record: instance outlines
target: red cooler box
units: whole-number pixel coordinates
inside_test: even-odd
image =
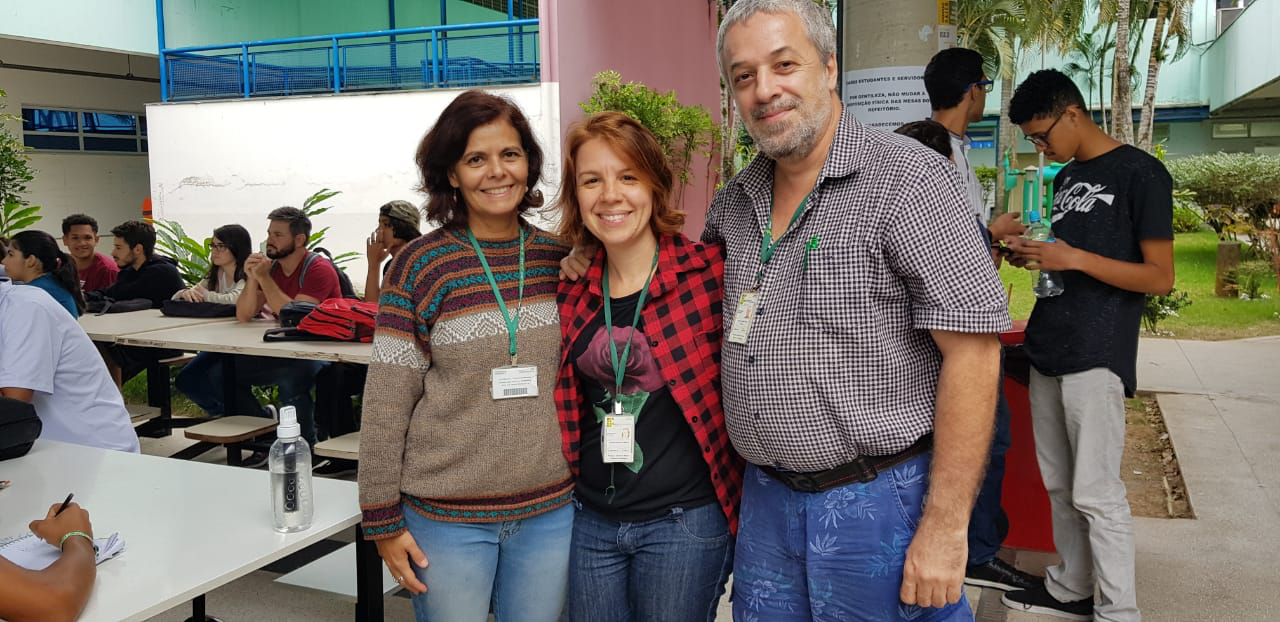
[[[1037,463],[1027,387],[1010,368],[1018,365],[1012,361],[1013,365],[1006,365],[1003,387],[1011,412],[1011,445],[1006,454],[1006,468],[1003,482],[1002,505],[1009,519],[1009,531],[1003,546],[1049,552],[1054,551],[1050,506]],[[1014,322],[1014,329],[999,336],[1007,350],[1023,345],[1025,321]]]

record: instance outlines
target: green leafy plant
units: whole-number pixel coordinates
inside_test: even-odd
[[[170,220],[151,220],[157,232],[156,248],[160,253],[177,260],[180,274],[188,285],[193,285],[206,278],[211,266],[211,238],[197,240],[187,235],[180,223]]]
[[[7,129],[5,122],[19,120],[16,116],[2,112],[5,107],[4,100],[6,93],[0,89],[0,236],[6,237],[30,227],[41,219],[39,206],[30,205],[23,196],[27,191],[27,183],[34,178],[26,148],[20,139]]]
[[[1195,155],[1168,161],[1167,166],[1177,188],[1195,192],[1196,201],[1204,207],[1205,219],[1224,240],[1247,236],[1256,243],[1260,236],[1254,234],[1270,229],[1269,219],[1274,218],[1274,206],[1280,202],[1280,157],[1253,153],[1215,153]]]
[[[1173,193],[1173,228],[1175,233],[1188,233],[1199,231],[1205,224],[1205,219],[1200,208],[1195,199],[1195,192],[1185,189],[1175,189]]]
[[[1144,309],[1141,317],[1143,326],[1149,334],[1159,334],[1156,327],[1160,321],[1168,317],[1177,317],[1179,310],[1191,304],[1191,299],[1186,291],[1181,292],[1174,288],[1167,294],[1159,296],[1147,295],[1145,299]]]
[[[332,205],[320,206],[320,204],[338,195],[342,192],[323,188],[304,200],[302,210],[314,223],[316,216],[324,213],[333,207]],[[312,250],[321,247],[324,239],[330,227],[326,226],[312,232],[307,243],[307,249]],[[349,251],[333,257],[333,261],[336,266],[340,266],[361,256],[359,252]]]
[[[1250,260],[1242,263],[1233,271],[1232,280],[1235,284],[1242,299],[1253,300],[1259,298],[1265,281],[1272,276],[1272,267],[1268,261],[1260,260]]]
[[[720,128],[702,106],[685,106],[679,102],[674,91],[662,93],[643,84],[632,82],[623,83],[620,74],[615,71],[604,71],[595,76],[592,83],[593,91],[591,97],[579,106],[588,115],[607,110],[623,112],[636,119],[654,134],[679,182],[673,204],[680,205],[684,189],[691,179],[691,168],[694,156],[701,155],[711,157],[720,143]]]

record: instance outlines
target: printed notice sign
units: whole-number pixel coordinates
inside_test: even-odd
[[[886,67],[849,71],[845,72],[844,92],[846,104],[861,123],[880,129],[890,131],[907,122],[929,118],[931,111],[928,97],[923,81],[924,66],[906,66],[902,67]]]

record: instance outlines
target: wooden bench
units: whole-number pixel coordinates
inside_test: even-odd
[[[358,461],[359,455],[360,432],[356,431],[316,443],[314,454],[330,458]]]
[[[189,427],[185,431],[186,438],[200,442],[171,456],[176,458],[191,459],[218,445],[225,446],[227,453],[227,464],[237,466],[242,464],[241,452],[247,443],[265,434],[273,432],[277,426],[277,420],[263,417],[245,416],[228,416],[214,419]]]
[[[135,427],[152,420],[161,416],[161,411],[158,407],[132,404],[126,404],[126,409],[130,417],[132,423]]]

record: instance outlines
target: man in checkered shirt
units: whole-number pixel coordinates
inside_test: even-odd
[[[1010,324],[1001,284],[975,227],[961,182],[952,164],[908,138],[872,130],[844,111],[836,92],[838,73],[831,16],[809,0],[739,0],[725,16],[717,38],[721,73],[761,154],[718,192],[709,211],[704,239],[726,246],[723,365],[724,408],[733,445],[748,461],[734,571],[735,620],[972,620],[963,595],[967,525],[992,434],[1000,348],[995,334]]]

